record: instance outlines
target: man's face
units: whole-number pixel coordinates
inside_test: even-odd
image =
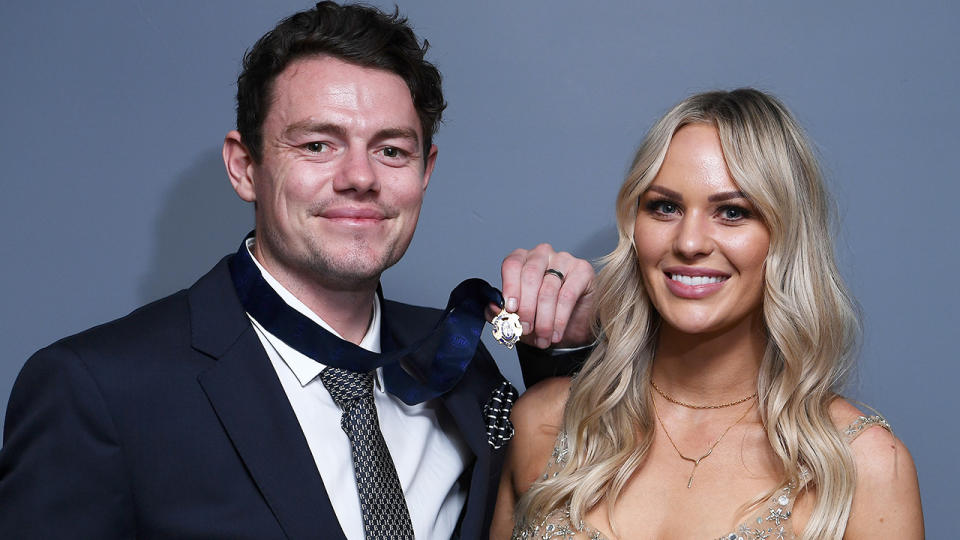
[[[369,287],[383,271],[401,258],[412,238],[436,155],[436,146],[423,156],[423,132],[408,88],[400,76],[387,71],[354,65],[326,55],[295,60],[276,78],[263,128],[263,149],[261,163],[250,163],[247,169],[252,180],[252,200],[256,200],[257,255],[272,273],[278,273],[300,283],[318,282],[341,290]]]

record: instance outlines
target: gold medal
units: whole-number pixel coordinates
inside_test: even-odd
[[[519,341],[522,333],[522,328],[518,314],[508,312],[504,309],[491,321],[492,327],[492,335],[498,342],[510,349]]]

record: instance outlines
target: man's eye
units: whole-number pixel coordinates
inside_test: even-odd
[[[326,148],[326,144],[321,142],[310,142],[303,146],[310,152],[318,153]]]
[[[384,147],[382,151],[384,156],[390,158],[397,158],[403,156],[403,151],[395,147],[391,147],[387,146],[389,147]]]

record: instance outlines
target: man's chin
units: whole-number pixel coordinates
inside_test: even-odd
[[[397,262],[391,257],[375,257],[371,254],[349,256],[323,260],[317,264],[313,264],[311,269],[317,279],[328,286],[343,290],[360,290],[374,288],[379,280],[382,272]]]

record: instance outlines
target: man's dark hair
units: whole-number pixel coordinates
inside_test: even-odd
[[[297,13],[283,20],[272,30],[263,36],[244,56],[242,72],[238,78],[237,103],[237,128],[246,147],[256,162],[262,159],[262,127],[272,100],[271,92],[276,78],[293,60],[314,55],[328,55],[356,65],[381,69],[397,74],[406,82],[422,127],[424,153],[428,150],[446,104],[442,94],[440,73],[434,65],[424,59],[429,44],[425,39],[422,44],[396,8],[392,16],[370,6],[355,4],[342,6],[330,1],[316,3],[314,8]]]

